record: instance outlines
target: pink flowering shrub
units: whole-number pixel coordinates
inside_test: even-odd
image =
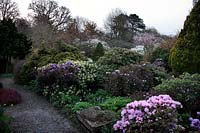
[[[177,109],[182,107],[181,103],[177,101],[175,101],[168,95],[161,95],[157,96],[153,96],[146,100],[135,101],[127,104],[125,108],[122,110],[121,114],[122,118],[114,124],[114,130],[119,130],[125,132],[166,132],[178,130],[184,130],[182,129],[184,128],[179,125],[177,125],[178,120],[177,119]]]

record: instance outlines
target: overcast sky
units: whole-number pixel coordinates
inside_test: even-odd
[[[143,19],[147,27],[155,27],[160,33],[169,35],[176,34],[183,26],[184,21],[189,13],[192,7],[192,0],[56,0],[59,4],[61,6],[65,6],[70,9],[72,16],[79,16],[87,18],[92,21],[96,22],[99,27],[103,27],[104,20],[105,20],[107,16],[112,10],[112,9],[119,8],[128,13],[129,14],[131,13],[139,15],[139,17]],[[26,17],[28,11],[27,10],[29,3],[33,0],[13,0],[18,3],[19,9],[20,7],[21,16]]]

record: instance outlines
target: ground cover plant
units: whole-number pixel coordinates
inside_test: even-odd
[[[9,124],[11,119],[10,117],[4,114],[4,108],[0,106],[0,132],[5,133],[10,133],[11,131]]]

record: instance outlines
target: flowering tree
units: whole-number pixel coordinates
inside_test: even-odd
[[[116,130],[120,130],[124,132],[134,132],[132,131],[141,132],[145,132],[149,131],[154,132],[158,132],[173,131],[179,129],[180,126],[177,125],[176,113],[176,109],[182,107],[181,103],[177,101],[175,101],[168,95],[161,95],[157,96],[153,96],[151,97],[147,100],[135,101],[127,104],[125,108],[123,109],[121,113],[122,119],[118,121],[114,125],[114,129]]]
[[[144,31],[146,32],[141,32],[135,33],[137,34],[133,36],[133,42],[135,46],[139,45],[143,45],[144,47],[144,52],[147,57],[150,57],[153,51],[155,46],[161,44],[163,42],[163,38],[156,30],[150,29],[148,30]]]

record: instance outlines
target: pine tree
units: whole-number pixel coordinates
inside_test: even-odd
[[[200,0],[194,7],[191,12],[189,16],[187,18],[184,24],[184,28],[182,29],[174,46],[171,50],[170,53],[170,64],[174,72],[183,73],[183,72],[196,73],[200,73]]]

